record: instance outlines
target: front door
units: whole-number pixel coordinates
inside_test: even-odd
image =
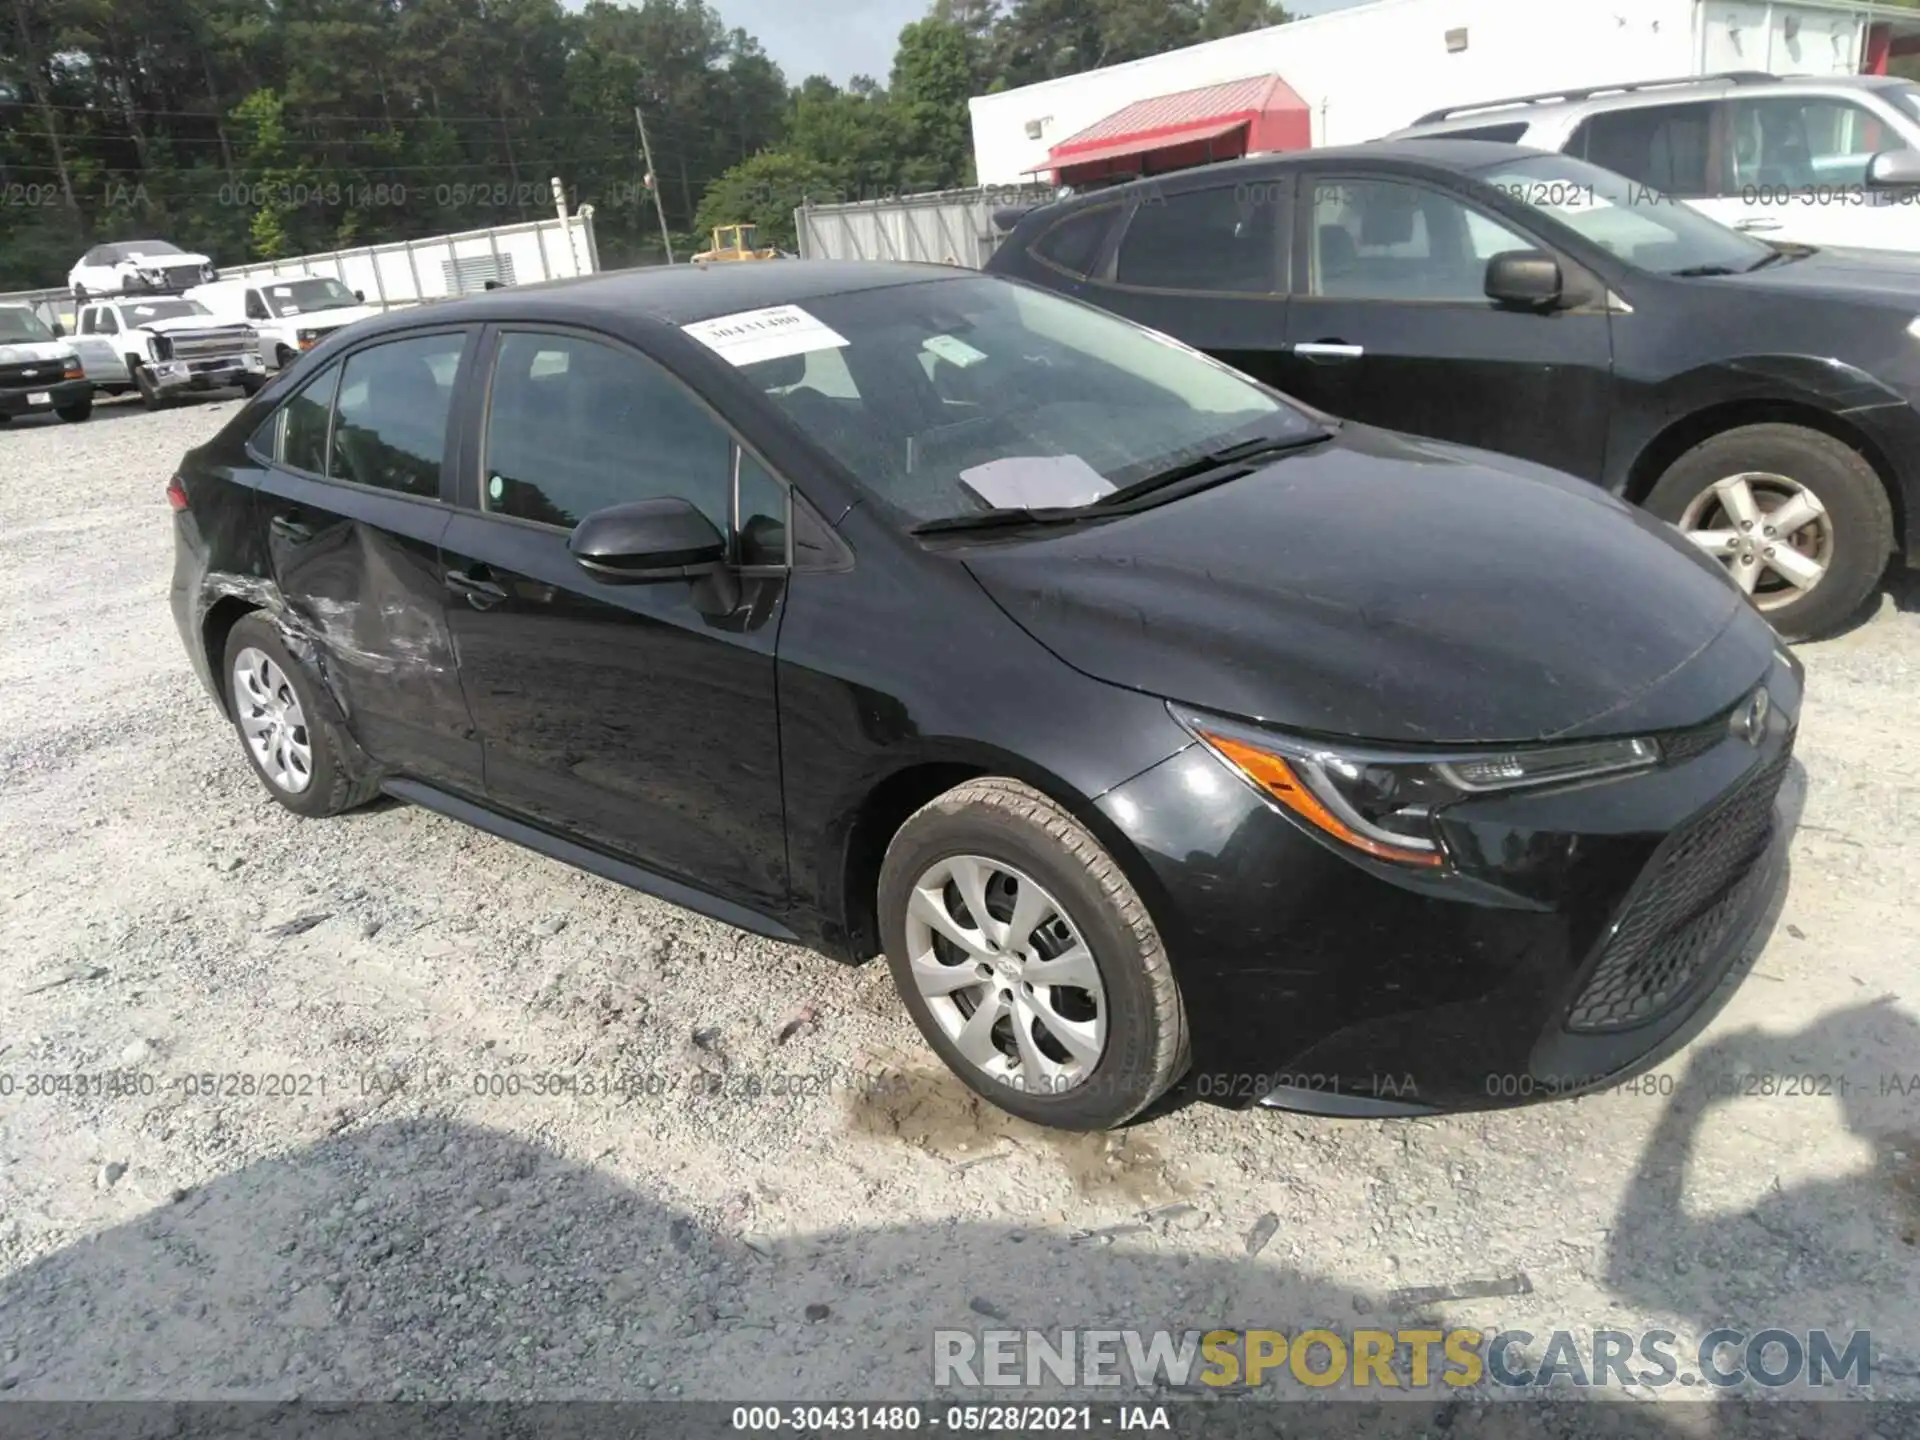
[[[1544,249],[1541,243],[1454,194],[1406,179],[1322,172],[1303,177],[1286,360],[1279,387],[1340,417],[1511,454],[1597,480],[1602,475],[1612,387],[1609,318],[1602,308],[1540,312],[1503,309],[1484,295],[1487,262],[1498,253]]]
[[[471,493],[445,538],[450,623],[470,704],[485,743],[487,795],[495,805],[713,893],[768,912],[786,906],[786,859],[775,684],[775,645],[786,594],[784,489],[742,452],[712,413],[651,359],[610,340],[580,332],[508,328],[497,335]],[[614,504],[670,495],[695,503],[730,541],[742,566],[720,582],[687,579],[610,584],[583,571],[568,552],[569,531],[587,514]]]
[[[449,417],[470,331],[451,329],[364,347],[329,365],[283,405],[255,443],[271,460],[256,501],[266,528],[273,575],[300,640],[309,647],[356,740],[374,759],[402,773],[476,795],[481,789],[482,750],[458,677],[447,625],[439,543],[453,512],[442,499]]]

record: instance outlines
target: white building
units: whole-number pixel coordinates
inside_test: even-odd
[[[1053,177],[1061,159],[1150,170],[1157,151],[1167,168],[1205,158],[1293,147],[1260,138],[1309,129],[1313,145],[1354,143],[1378,137],[1442,106],[1564,88],[1733,71],[1816,74],[1884,71],[1889,56],[1920,51],[1920,12],[1858,0],[1377,0],[1359,6],[1098,70],[970,100],[978,178],[986,186]],[[1262,110],[1246,108],[1250,81],[1282,81]]]

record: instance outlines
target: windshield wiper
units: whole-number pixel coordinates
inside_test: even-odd
[[[1780,250],[1772,250],[1766,255],[1761,257],[1751,265],[1746,267],[1741,273],[1751,273],[1791,258],[1804,258],[1804,255],[1791,255],[1787,252]]]
[[[1093,517],[1093,512],[1086,507],[1003,507],[959,515],[938,518],[914,525],[910,531],[915,535],[1062,523]]]
[[[1693,266],[1667,272],[1671,275],[1680,278],[1699,278],[1731,276],[1745,271],[1724,263],[1714,263]]]
[[[1282,454],[1311,446],[1331,438],[1331,432],[1317,429],[1307,434],[1289,437],[1259,437],[1204,453],[1192,459],[1153,473],[1099,498],[1090,508],[1103,511],[1122,506],[1143,496],[1177,483],[1271,454]]]

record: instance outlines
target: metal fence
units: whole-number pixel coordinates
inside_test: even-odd
[[[806,258],[924,261],[982,268],[1001,238],[993,223],[993,213],[1005,206],[1042,203],[1057,193],[1046,185],[986,187],[929,193],[858,202],[804,205],[794,213],[801,255]]]
[[[594,273],[600,268],[590,206],[570,216],[241,265],[220,265],[219,276],[224,279],[330,277],[364,293],[367,303],[391,308],[416,304],[482,290],[491,282],[507,286]],[[0,304],[26,304],[50,324],[57,321],[70,333],[74,328],[74,303],[69,289],[63,288],[0,293]]]

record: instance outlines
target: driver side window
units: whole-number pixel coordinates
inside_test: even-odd
[[[265,304],[258,291],[250,290],[246,292],[245,315],[248,320],[265,320],[270,318]]]
[[[1448,195],[1405,183],[1385,180],[1329,179],[1314,184],[1307,294],[1313,297],[1424,303],[1489,304],[1484,291],[1486,263],[1494,254],[1540,248],[1520,233]]]
[[[724,535],[732,529],[733,439],[686,390],[645,357],[598,341],[572,335],[514,332],[501,337],[490,390],[481,501],[488,513],[570,529],[594,510],[643,499],[677,497],[693,503]]]

